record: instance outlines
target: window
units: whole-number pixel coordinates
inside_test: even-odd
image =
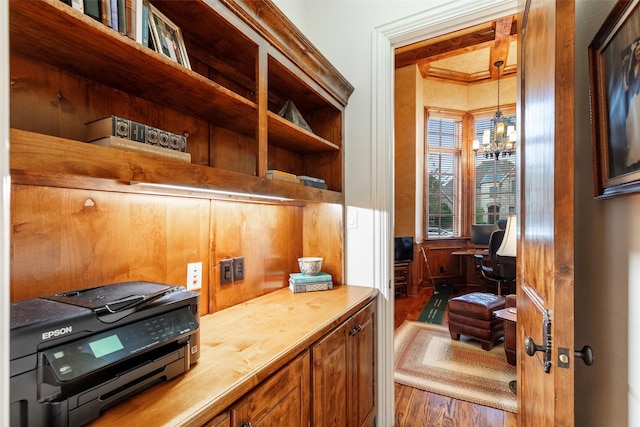
[[[506,219],[508,212],[515,212],[516,200],[516,161],[515,156],[486,157],[482,154],[475,154],[475,180],[475,205],[476,209],[475,223],[496,223],[501,219]],[[492,123],[490,118],[475,120],[476,139],[481,140],[483,131],[490,128]],[[515,115],[505,117],[508,122],[515,122]],[[500,217],[500,212],[504,213],[504,218]]]
[[[460,236],[459,212],[460,208],[460,179],[462,144],[462,121],[448,118],[436,117],[429,117],[427,125],[427,142],[426,159],[427,179],[426,185],[427,205],[425,211],[427,215],[428,238]]]

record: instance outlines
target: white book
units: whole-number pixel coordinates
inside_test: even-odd
[[[71,0],[71,6],[75,9],[79,11],[84,13],[84,4],[83,0]]]
[[[141,44],[143,43],[143,0],[135,0],[135,8],[134,12],[135,19],[134,23],[135,27],[135,41]]]

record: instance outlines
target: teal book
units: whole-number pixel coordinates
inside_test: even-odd
[[[147,4],[143,2],[142,7],[142,15],[140,23],[141,27],[141,38],[142,36],[141,43],[146,47],[152,47],[149,42],[149,8]]]
[[[315,283],[332,281],[332,276],[325,272],[321,272],[315,276],[305,275],[302,273],[290,273],[290,277],[289,279],[290,283],[298,284],[309,283]]]

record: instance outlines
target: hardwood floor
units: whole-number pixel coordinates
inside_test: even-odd
[[[395,383],[395,427],[513,427],[517,426],[516,414],[434,394]],[[405,298],[397,298],[395,304],[395,326],[396,330],[405,320],[416,320],[425,304],[433,293],[432,288],[422,288],[417,296]],[[475,290],[474,287],[468,290],[461,286],[455,286],[455,296]],[[448,312],[445,313],[442,324],[446,325],[448,321]]]

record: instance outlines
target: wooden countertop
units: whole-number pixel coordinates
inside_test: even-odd
[[[301,352],[377,296],[377,289],[355,286],[338,286],[332,290],[293,294],[287,287],[244,303],[200,318],[200,341],[201,355],[199,361],[186,373],[132,397],[108,410],[90,425],[99,426],[135,425],[139,427],[156,426],[199,426],[224,410],[267,377],[279,369]]]

